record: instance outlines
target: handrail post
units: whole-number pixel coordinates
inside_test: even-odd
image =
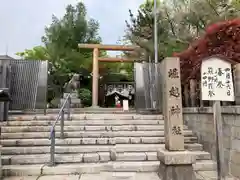
[[[50,166],[54,166],[55,164],[55,128],[53,128],[51,138],[51,142],[50,157]]]
[[[67,109],[67,115],[69,120],[70,118],[70,113],[71,103],[71,99],[70,95],[72,94],[69,94],[67,99],[64,102],[54,123],[52,126],[51,130],[50,141],[51,139],[50,154],[50,166],[54,166],[55,164],[55,148],[56,134],[55,127],[60,118],[61,118],[60,123],[60,138],[63,139],[64,139],[64,121],[65,111],[66,105],[68,106]]]
[[[67,119],[70,120],[71,119],[70,115],[71,111],[70,113],[71,107],[71,96],[69,96],[68,100],[68,104],[67,108],[68,110]]]
[[[64,139],[64,110],[62,110],[61,115],[61,120],[60,124],[61,128],[60,137],[62,139]]]

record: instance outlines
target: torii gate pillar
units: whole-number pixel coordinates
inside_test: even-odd
[[[99,67],[98,58],[99,52],[98,48],[94,48],[93,53],[93,63],[92,80],[92,107],[98,107],[98,89],[99,81],[98,83],[99,79]]]

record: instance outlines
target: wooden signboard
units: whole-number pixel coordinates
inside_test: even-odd
[[[202,62],[201,71],[201,78],[202,100],[217,101],[234,101],[234,91],[232,73],[231,67],[231,63],[228,62],[219,58],[211,58],[207,59]]]
[[[220,101],[234,101],[235,97],[234,94],[234,90],[232,74],[231,63],[223,59],[216,57],[210,57],[210,58],[203,60],[201,68],[201,96],[203,100],[213,101],[213,115],[215,127],[216,141],[217,150],[216,154],[217,154],[218,177],[219,180],[225,180],[226,174],[224,168],[224,155],[223,144],[222,123],[221,108]]]
[[[129,111],[129,101],[127,100],[123,100],[123,111]]]

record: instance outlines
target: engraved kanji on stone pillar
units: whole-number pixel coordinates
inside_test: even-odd
[[[163,93],[163,113],[165,120],[165,146],[167,150],[172,151],[179,151],[184,150],[184,140],[183,127],[182,104],[182,94],[181,90],[180,69],[180,63],[179,59],[174,57],[175,58],[165,58],[162,62],[162,68],[161,66],[162,71]]]

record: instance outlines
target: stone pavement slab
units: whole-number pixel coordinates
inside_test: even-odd
[[[160,180],[160,179],[157,173],[136,173],[135,178],[135,180]]]
[[[94,174],[83,174],[80,179],[81,180],[115,180],[160,180],[160,179],[157,174],[158,173],[141,173],[123,172],[114,172],[116,173],[104,172],[106,173]]]
[[[9,177],[2,179],[5,180],[160,180],[157,174],[158,173],[146,173],[118,172],[112,172],[114,173],[109,172],[105,172],[103,173],[95,174],[91,174],[73,175],[62,175],[44,176],[39,177],[35,176],[28,176],[22,177],[18,176],[14,177]]]
[[[2,179],[5,180],[37,180],[38,178],[38,176],[26,176],[20,177],[22,176],[13,176],[11,177],[7,177]]]
[[[7,177],[2,180],[79,180],[80,176],[81,175],[55,175],[53,176],[40,176],[42,177],[34,176],[26,176],[22,177],[18,176],[14,177]]]
[[[38,179],[36,180],[79,180],[80,176],[81,175],[55,175],[53,176],[42,176]]]
[[[218,180],[217,173],[217,171],[199,171],[195,173],[196,177],[196,180]],[[227,180],[238,180],[240,179],[236,178],[228,176],[229,177],[224,178]]]
[[[215,171],[199,171],[198,174],[204,178],[208,179],[206,178],[211,179],[215,179],[213,178],[217,179],[217,172]]]

